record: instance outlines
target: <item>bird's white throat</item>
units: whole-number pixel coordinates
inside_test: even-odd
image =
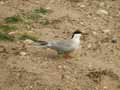
[[[71,39],[77,43],[80,43],[80,40],[81,34],[74,34],[73,38]]]

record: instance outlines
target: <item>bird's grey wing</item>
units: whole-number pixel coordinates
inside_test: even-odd
[[[65,52],[73,50],[72,43],[73,45],[73,41],[71,40],[63,40],[59,41],[56,41],[48,42],[50,46],[50,48],[57,50],[57,51],[61,51]]]

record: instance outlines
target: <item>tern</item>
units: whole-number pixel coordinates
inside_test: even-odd
[[[72,37],[73,38],[62,40],[56,40],[46,41],[42,41],[40,40],[35,42],[34,44],[45,48],[49,48],[54,50],[57,51],[58,54],[60,54],[64,55],[65,58],[70,58],[70,56],[71,58],[70,53],[76,50],[80,47],[80,39],[83,33],[80,31],[77,30],[73,32]]]

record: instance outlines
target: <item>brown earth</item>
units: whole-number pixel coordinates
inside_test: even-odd
[[[120,90],[120,0],[0,0],[0,23],[2,23],[5,17],[11,16],[17,13],[26,12],[32,10],[33,8],[37,8],[41,7],[46,8],[52,11],[51,13],[45,16],[50,22],[50,24],[46,26],[42,26],[37,23],[34,23],[34,27],[32,27],[32,31],[41,35],[40,39],[48,40],[57,39],[67,38],[71,36],[72,32],[78,29],[88,34],[81,39],[81,48],[72,54],[74,58],[66,60],[66,59],[57,56],[56,52],[48,49],[44,49],[30,45],[23,46],[23,43],[17,41],[13,42],[5,41],[0,41],[0,90]]]

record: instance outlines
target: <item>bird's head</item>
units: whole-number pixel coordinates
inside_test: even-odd
[[[72,38],[73,39],[80,39],[80,37],[81,37],[83,33],[81,31],[77,30],[74,32],[73,31]]]

